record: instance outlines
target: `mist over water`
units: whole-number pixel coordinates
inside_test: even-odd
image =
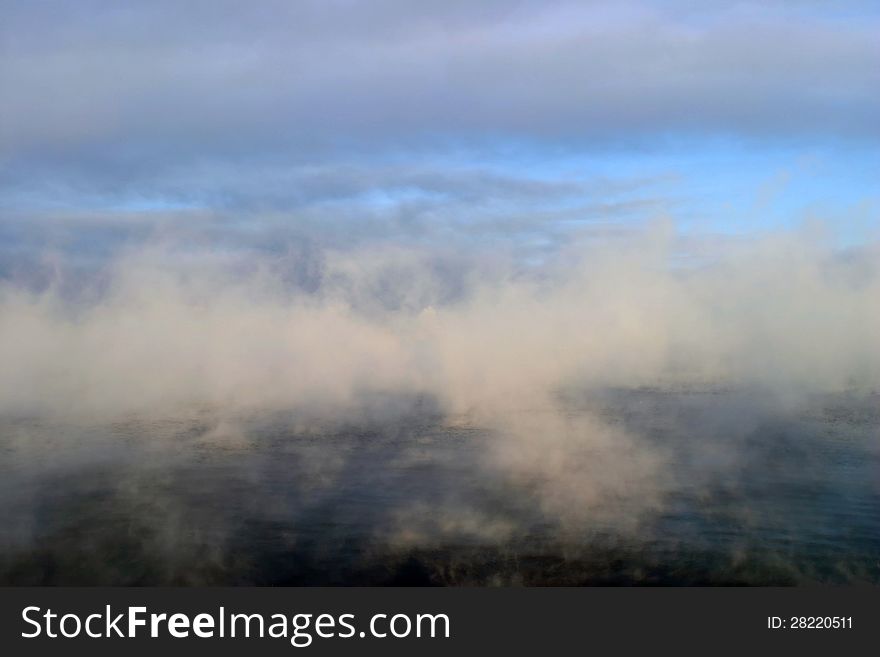
[[[751,237],[732,245],[694,247],[667,222],[645,228],[630,230],[614,240],[577,243],[556,253],[498,260],[489,245],[452,256],[438,249],[369,243],[349,250],[319,249],[307,255],[270,255],[248,252],[185,249],[167,242],[120,253],[83,274],[63,259],[50,265],[49,276],[10,277],[0,287],[0,411],[19,413],[120,413],[155,410],[163,414],[201,404],[227,409],[296,409],[310,416],[338,418],[376,395],[417,394],[430,398],[445,412],[492,416],[508,410],[543,406],[567,387],[745,385],[766,386],[782,399],[810,392],[876,388],[880,382],[880,252],[873,242],[844,250],[834,247],[834,235],[807,229]],[[301,274],[301,262],[316,262],[309,274]]]
[[[880,11],[861,0],[826,3],[542,0],[414,3],[397,1],[122,2],[0,1],[0,579],[0,584],[880,584],[880,216],[876,174],[880,167]]]
[[[121,254],[83,275],[61,268],[48,278],[8,279],[0,292],[0,433],[3,526],[0,530],[0,581],[12,584],[786,584],[880,582],[880,397],[880,284],[876,246],[840,250],[820,231],[790,231],[696,253],[669,225],[660,224],[599,245],[579,244],[544,259],[503,259],[481,251],[450,254],[428,248],[368,245],[350,251],[255,259],[206,252],[178,259],[169,243]]]
[[[212,411],[161,420],[134,416],[103,424],[74,425],[33,419],[3,422],[3,527],[0,536],[0,577],[5,584],[425,584],[437,585],[584,584],[784,584],[877,582],[880,499],[877,396],[831,395],[779,412],[748,392],[679,392],[617,389],[590,404],[605,426],[575,407],[549,421],[538,411],[510,417],[511,434],[445,418],[417,404],[397,416],[347,425],[302,429],[285,413],[248,415],[218,423]]]

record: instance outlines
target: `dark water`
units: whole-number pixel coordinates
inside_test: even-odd
[[[281,584],[554,585],[609,584],[735,584],[764,585],[880,583],[880,396],[860,394],[817,397],[789,404],[768,401],[755,392],[606,391],[588,403],[565,402],[566,422],[584,413],[635,439],[627,449],[593,445],[575,424],[559,463],[550,468],[509,467],[529,441],[505,443],[504,431],[446,418],[426,407],[369,416],[331,427],[303,426],[290,414],[276,413],[219,419],[207,410],[159,420],[135,417],[106,422],[7,417],[0,422],[0,584]],[[632,470],[625,461],[651,456],[650,470]]]

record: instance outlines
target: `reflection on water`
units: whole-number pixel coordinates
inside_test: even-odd
[[[880,583],[880,405],[877,395],[841,395],[785,405],[765,403],[760,394],[611,390],[585,404],[563,402],[563,424],[571,434],[562,452],[540,432],[559,431],[559,424],[533,421],[542,411],[523,411],[507,423],[527,429],[511,440],[505,430],[419,408],[338,426],[303,425],[291,415],[277,413],[232,417],[203,412],[151,421],[135,418],[97,423],[9,417],[0,421],[0,582],[7,584],[480,584],[723,584]],[[583,415],[616,432],[598,442],[577,419]],[[622,447],[615,435],[636,437]],[[534,461],[554,467],[523,468]]]

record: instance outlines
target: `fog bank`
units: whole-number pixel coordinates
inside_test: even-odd
[[[87,413],[168,412],[194,405],[231,409],[297,409],[331,417],[362,408],[366,399],[403,394],[433,399],[446,413],[493,413],[515,408],[542,407],[562,391],[639,386],[762,386],[781,395],[879,386],[880,371],[880,279],[876,244],[840,254],[820,235],[803,230],[766,236],[698,253],[682,253],[680,240],[669,225],[641,230],[611,243],[577,245],[539,263],[514,263],[475,251],[467,257],[492,263],[491,267],[465,264],[457,275],[439,266],[431,249],[367,245],[348,252],[321,252],[321,270],[308,290],[281,275],[296,263],[195,253],[182,257],[167,243],[120,254],[73,297],[64,293],[64,274],[38,292],[7,280],[0,293],[0,413]]]

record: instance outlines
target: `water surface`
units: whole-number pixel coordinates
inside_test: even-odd
[[[546,423],[537,409],[509,418],[508,426],[525,427],[512,439],[501,429],[443,415],[427,404],[331,424],[302,423],[292,413],[223,414],[201,409],[160,418],[130,417],[98,421],[29,417],[3,418],[0,427],[0,584],[231,585],[438,585],[731,584],[764,585],[880,583],[880,397],[861,393],[820,396],[786,405],[767,404],[757,392],[608,390],[585,401],[568,398]],[[633,439],[623,446],[612,437],[598,443],[588,434],[596,422]],[[529,452],[562,425],[566,440]]]

